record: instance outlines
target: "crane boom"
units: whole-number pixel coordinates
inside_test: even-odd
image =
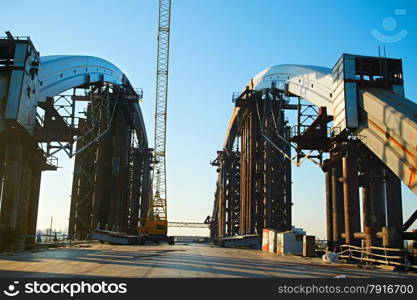
[[[167,220],[167,203],[166,180],[166,135],[167,113],[168,79],[169,53],[170,24],[171,4],[171,0],[159,0],[158,40],[157,57],[156,99],[155,118],[154,147],[154,157],[153,190],[154,195],[152,200],[150,213],[152,213],[151,219]]]

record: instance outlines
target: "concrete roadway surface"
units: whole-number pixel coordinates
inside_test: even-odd
[[[223,248],[207,244],[191,244],[182,243],[171,246],[166,244],[132,245],[124,246],[92,243],[87,245],[82,245],[64,248],[0,255],[0,277],[67,277],[76,278],[99,277],[134,277],[147,278],[151,277],[176,278],[207,277],[215,278],[230,277],[268,278],[273,277],[332,277],[344,275],[348,278],[353,277],[412,277],[417,278],[417,274],[413,272],[405,273],[375,269],[365,269],[354,266],[332,265],[326,264],[319,258],[307,258],[266,253],[256,250]]]

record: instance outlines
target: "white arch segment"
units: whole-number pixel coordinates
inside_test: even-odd
[[[278,89],[291,93],[292,95],[299,96],[309,101],[316,106],[325,106],[329,115],[333,115],[333,109],[332,94],[333,86],[332,69],[324,67],[307,65],[281,64],[273,66],[260,72],[249,81],[245,86],[255,90],[260,90],[270,88],[274,85]],[[227,149],[230,134],[232,127],[238,115],[240,108],[235,106],[226,134],[223,147]]]
[[[124,75],[121,70],[111,63],[98,57],[86,56],[54,55],[41,57],[39,72],[39,81],[40,89],[38,102],[42,102],[46,100],[47,97],[52,97],[72,88],[86,84],[103,81],[112,83],[116,85],[121,85],[123,82]]]
[[[296,96],[299,96],[309,101],[316,106],[326,106],[330,115],[333,111],[332,91],[333,87],[332,69],[318,66],[282,64],[284,65],[277,65],[266,69],[256,75],[248,84],[249,85],[253,84],[253,90],[259,90],[270,87],[274,84],[276,88],[290,93]]]
[[[53,97],[72,88],[97,82],[107,82],[115,85],[130,84],[127,78],[121,70],[113,64],[106,60],[97,57],[89,56],[55,55],[51,56],[44,56],[40,58],[39,79],[39,94],[37,102],[44,102],[47,97]],[[143,131],[146,141],[146,130],[141,110],[139,104],[131,102],[134,110],[133,119],[134,127]]]

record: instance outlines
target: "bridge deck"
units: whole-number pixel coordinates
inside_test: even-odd
[[[407,277],[412,276],[417,278],[417,274],[406,274],[380,270],[365,270],[350,266],[332,265],[326,265],[318,258],[307,258],[281,255],[266,253],[254,250],[223,248],[204,244],[178,244],[174,246],[165,245],[123,246],[92,244],[91,247],[76,247],[0,256],[0,277],[111,277],[233,277],[333,277],[344,274],[348,277]]]

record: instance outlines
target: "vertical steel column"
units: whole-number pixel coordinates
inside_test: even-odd
[[[255,152],[256,142],[255,140],[257,132],[256,131],[256,118],[253,111],[251,112],[249,118],[249,139],[248,137],[249,145],[249,157],[248,161],[249,169],[248,176],[247,181],[248,179],[247,215],[247,234],[251,234],[254,233],[256,222],[255,213],[256,215],[256,205],[255,182],[256,171],[255,164]]]
[[[75,233],[76,229],[76,217],[77,203],[79,200],[79,184],[81,176],[80,168],[82,155],[75,155],[74,163],[73,176],[71,196],[70,210],[69,217],[68,234],[68,238],[71,240],[76,239]],[[78,126],[81,130],[86,129],[82,127],[85,126],[85,120],[81,119],[79,122]],[[82,147],[81,141],[77,142],[76,150],[78,150]]]
[[[219,201],[219,207],[218,228],[218,237],[224,237],[225,235],[225,227],[226,229],[225,222],[226,218],[225,211],[226,210],[225,195],[226,168],[225,164],[226,164],[224,155],[221,156],[220,169],[221,175]]]
[[[112,145],[113,125],[108,132],[100,140],[98,144],[97,155],[96,180],[92,212],[92,226],[95,228],[100,222],[100,228],[103,229],[109,224],[109,216],[112,212],[110,209],[111,192],[112,178],[111,176],[112,172],[112,155],[113,149]]]
[[[124,119],[123,142],[122,148],[121,159],[122,157],[121,164],[121,185],[122,183],[121,197],[122,201],[120,221],[120,230],[127,233],[128,227],[128,223],[129,197],[129,187],[128,189],[129,181],[129,156],[131,140],[131,132],[132,134],[131,128],[125,117]]]
[[[348,153],[342,158],[343,172],[344,217],[345,225],[345,243],[360,246],[360,240],[352,238],[355,232],[360,232],[359,195],[358,170],[358,164],[356,160],[356,157],[352,154],[352,150],[348,150]]]
[[[123,187],[123,184],[120,179],[121,167],[121,147],[123,147],[122,138],[122,124],[121,119],[123,118],[123,114],[120,110],[116,110],[113,122],[114,126],[113,144],[112,171],[112,185],[110,207],[109,225],[112,230],[117,230],[117,226],[120,224],[121,198],[121,191]]]
[[[97,224],[92,225],[92,215],[95,187],[97,159],[97,144],[93,144],[75,156],[73,183],[72,189],[69,228],[69,238],[86,239],[93,226],[95,227]],[[92,107],[89,103],[87,111],[87,119],[80,119],[78,126],[83,133],[93,126],[92,113]],[[77,150],[81,149],[89,142],[81,138],[81,140],[77,141]]]
[[[139,148],[133,148],[132,151],[132,177],[131,194],[129,214],[129,233],[134,234],[138,234],[139,207],[140,203],[140,196],[142,183],[142,179],[143,163],[144,163],[143,156]]]
[[[224,153],[225,159],[225,176],[224,185],[225,183],[224,190],[224,196],[225,222],[224,220],[225,235],[228,236],[232,235],[232,191],[231,174],[232,156],[231,158],[232,153]]]
[[[218,175],[218,178],[216,182],[216,189],[214,197],[215,198],[213,206],[211,222],[210,223],[210,238],[215,239],[219,238],[218,237],[218,222],[219,214],[218,210],[219,200],[220,189],[219,185],[220,179],[220,175]]]
[[[113,131],[113,127],[110,120],[111,116],[110,109],[111,105],[110,101],[109,86],[97,90],[98,94],[94,99],[94,103],[97,107],[97,113],[99,121],[99,127],[97,133],[98,135],[102,135],[97,144],[97,149],[95,157],[96,164],[95,177],[95,182],[92,207],[92,215],[91,219],[92,229],[96,228],[100,223],[100,229],[104,229],[107,223],[107,217],[109,213],[109,196],[110,196],[108,188],[109,184],[109,178],[111,178],[111,158],[112,146],[111,142]]]
[[[128,151],[130,147],[130,137],[129,135],[131,131],[129,125],[128,125],[124,116],[123,111],[116,109],[114,122],[115,129],[113,139],[113,159],[112,176],[113,180],[112,185],[110,212],[111,210],[111,221],[110,223],[111,227],[116,226],[118,230],[125,232],[127,231],[128,221],[128,176],[129,171],[128,164]]]
[[[292,204],[293,206],[292,199],[292,166],[291,161],[283,157],[284,162],[283,163],[284,169],[285,175],[284,173],[285,179],[285,200],[284,204],[285,210],[284,215],[285,213],[286,222],[285,227],[282,229],[287,230],[291,230],[292,226]],[[288,127],[286,127],[286,139],[289,141],[291,137],[291,129],[288,125]],[[291,147],[287,144],[286,150],[287,154],[291,157]]]
[[[264,205],[264,209],[263,213],[264,217],[263,228],[272,228],[273,224],[272,218],[273,220],[272,193],[272,184],[267,184],[271,182],[271,175],[272,161],[271,157],[272,151],[271,146],[269,142],[265,140],[264,143],[264,159],[263,157],[264,165],[263,179],[264,185],[263,183]],[[268,135],[271,135],[269,127],[268,120],[265,120],[265,127],[269,128],[266,130]]]
[[[403,248],[404,246],[402,237],[403,225],[402,199],[401,188],[401,181],[389,168],[385,167],[386,173],[386,207],[388,235],[388,247],[395,248]]]
[[[332,198],[333,220],[333,239],[336,250],[341,243],[342,245],[342,240],[341,235],[344,231],[344,208],[343,193],[342,184],[340,181],[342,174],[342,168],[340,160],[334,162],[332,170]]]
[[[143,157],[144,162],[142,174],[142,183],[140,199],[140,224],[142,227],[145,226],[145,220],[148,218],[149,206],[152,195],[151,182],[151,170],[150,166],[151,162],[151,149],[145,148],[143,152],[144,158]]]
[[[240,224],[240,152],[233,152],[233,158],[231,170],[232,174],[231,179],[231,186],[232,184],[231,190],[232,196],[231,194],[232,201],[231,206],[232,204],[232,235],[236,235],[240,234],[239,230]]]
[[[333,211],[332,204],[333,206],[332,199],[332,168],[330,167],[329,166],[325,172],[325,177],[326,199],[326,232],[328,249],[332,252],[334,248],[333,223]]]
[[[0,251],[13,251],[16,237],[16,228],[18,220],[18,214],[20,199],[22,196],[21,183],[21,179],[23,155],[23,146],[19,138],[11,137],[5,147],[4,174],[4,179],[2,199],[0,214]]]
[[[241,190],[240,195],[240,234],[242,235],[246,234],[246,230],[247,212],[246,214],[247,191],[248,183],[247,185],[248,177],[248,173],[247,169],[248,163],[248,144],[247,123],[246,121],[242,128],[241,137],[241,163],[240,186]]]

